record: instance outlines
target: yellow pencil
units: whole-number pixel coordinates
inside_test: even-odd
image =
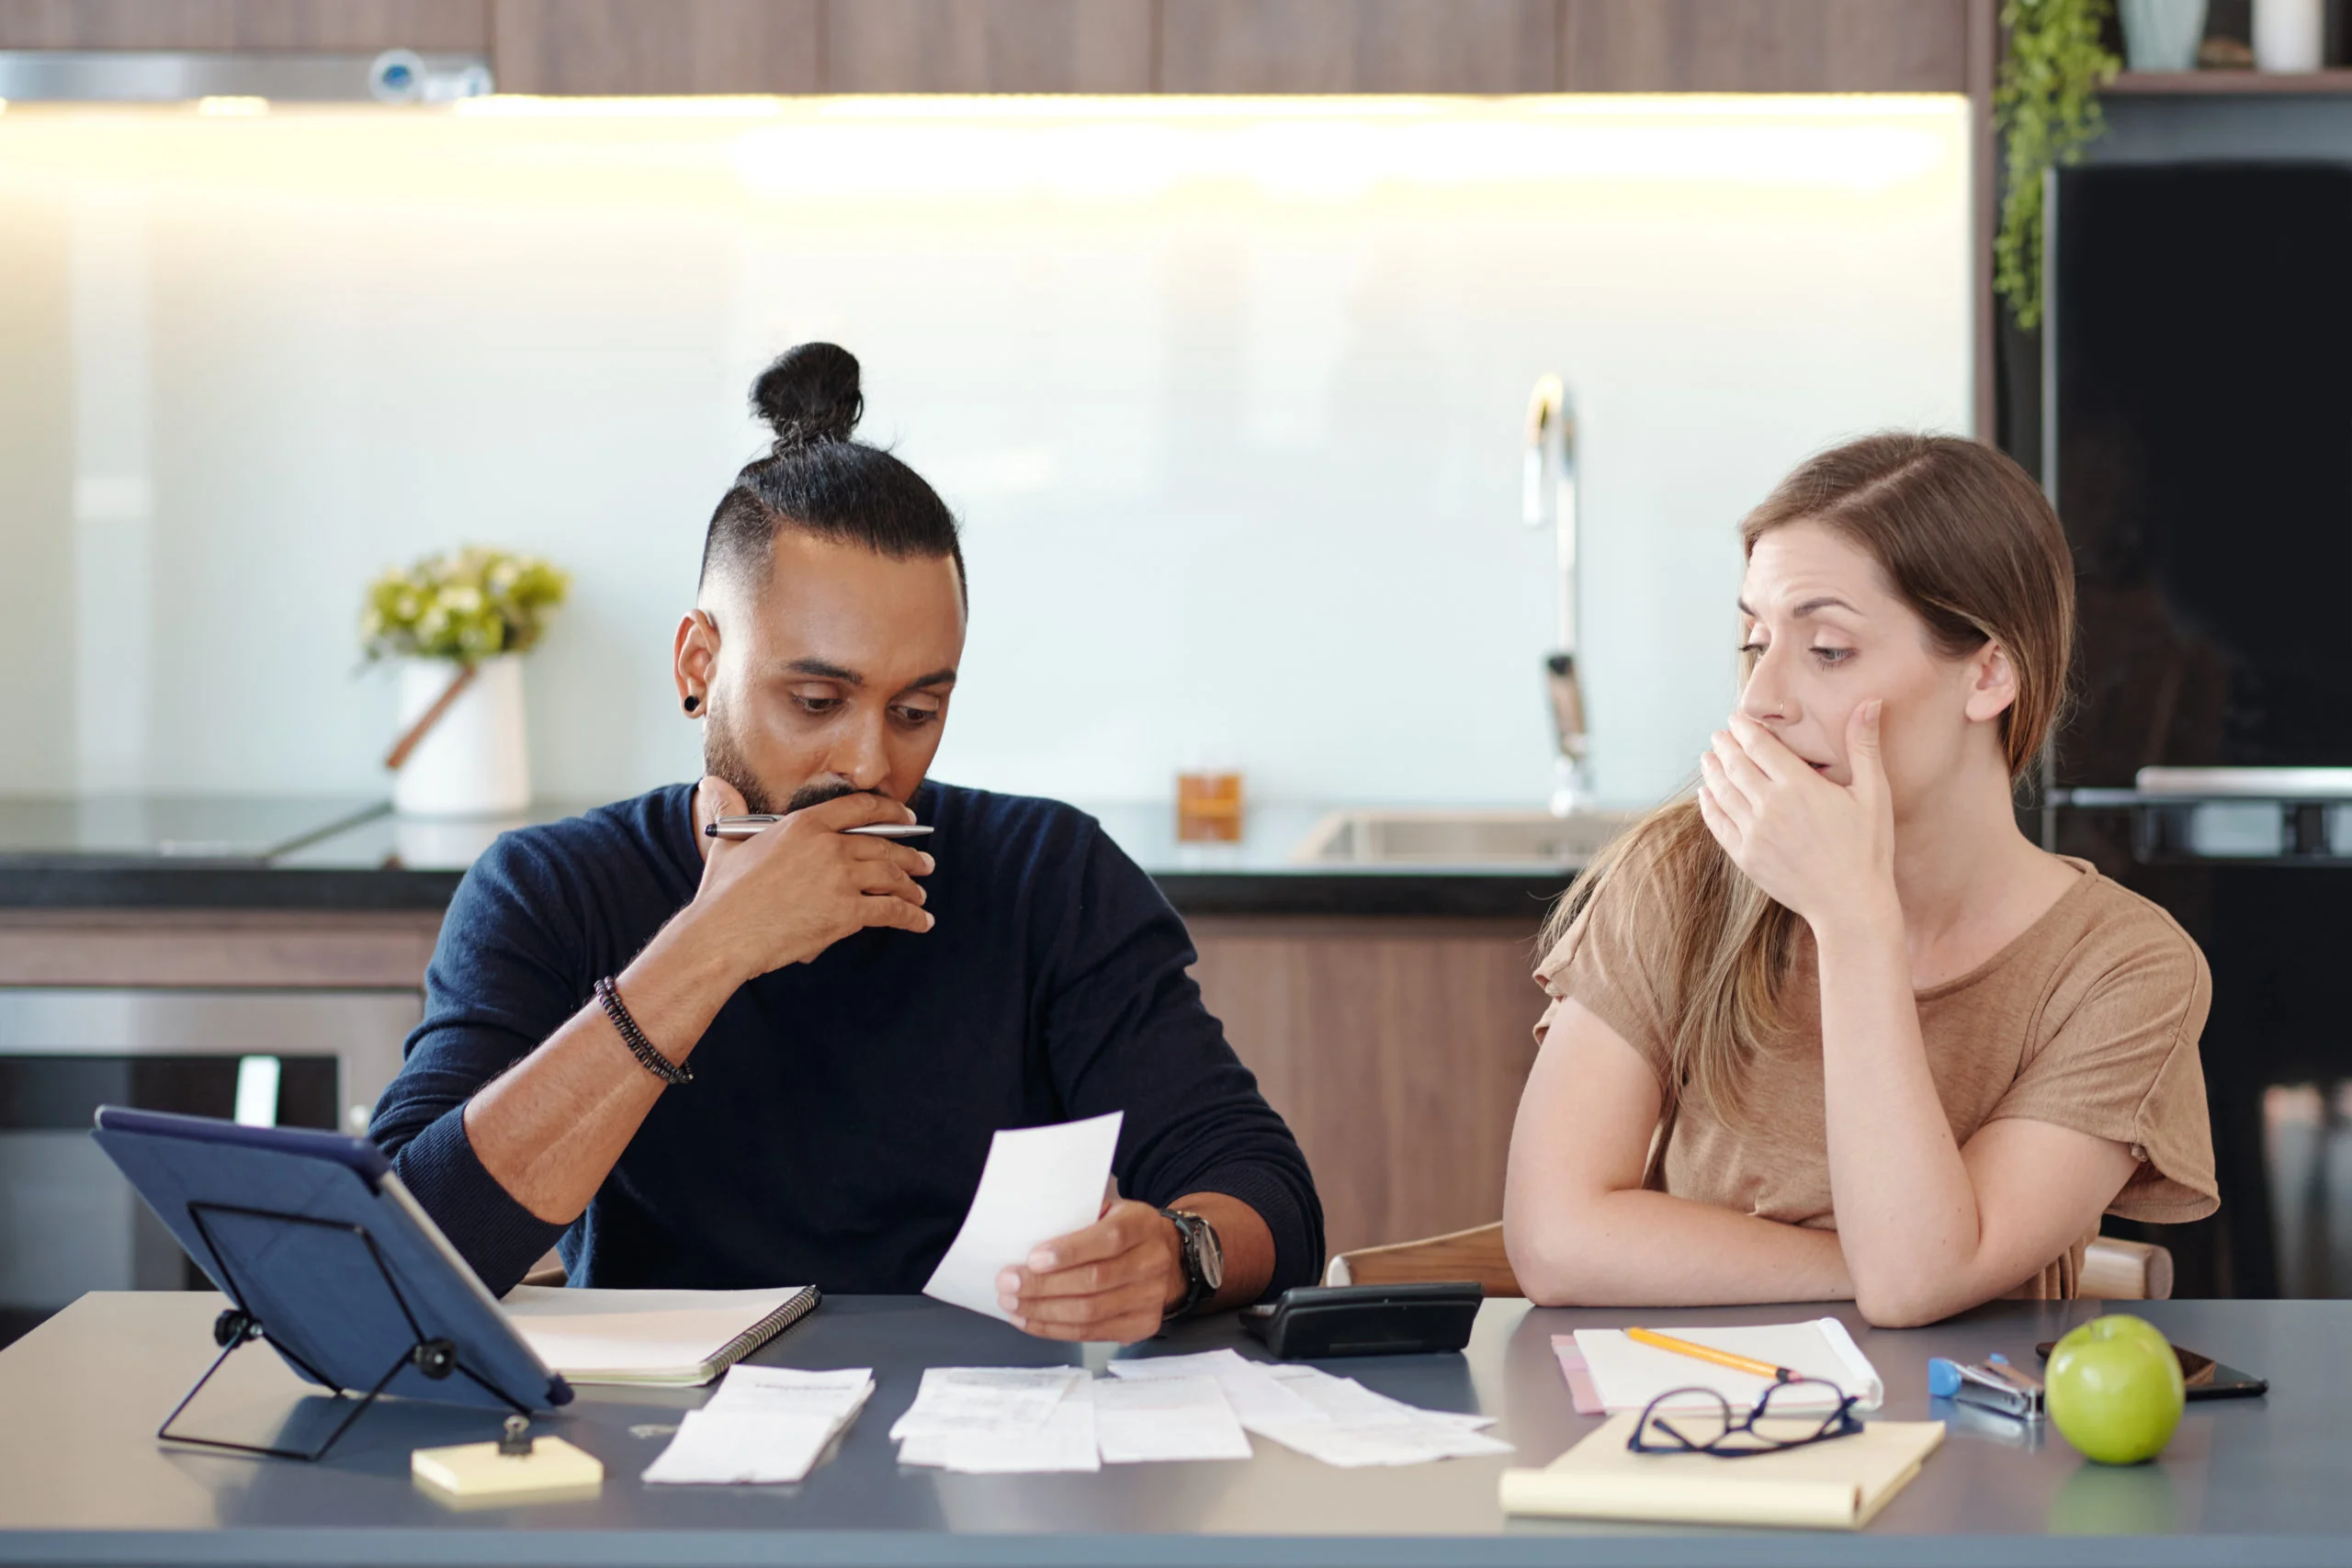
[[[1801,1381],[1802,1374],[1794,1371],[1745,1356],[1671,1337],[1641,1327],[1630,1327],[1624,1330],[1628,1337],[1639,1343],[1780,1382]]]

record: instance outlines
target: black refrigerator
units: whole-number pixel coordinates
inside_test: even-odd
[[[2183,1294],[2276,1295],[2281,1281],[2265,1146],[2264,1093],[2274,1084],[2319,1084],[2325,1104],[2352,1072],[2352,163],[2128,163],[2059,171],[2049,193],[2048,318],[2043,339],[2043,475],[2076,555],[2081,626],[2075,704],[2046,761],[2039,822],[2048,846],[2084,857],[2171,909],[2203,947],[2213,972],[2213,1007],[2202,1045],[2223,1209],[2213,1222],[2144,1233],[2175,1247]]]

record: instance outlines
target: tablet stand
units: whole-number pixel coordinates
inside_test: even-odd
[[[413,1365],[426,1378],[438,1381],[458,1372],[528,1418],[529,1409],[464,1365],[449,1338],[426,1337],[369,1234],[363,1226],[289,1213],[192,1201],[187,1205],[189,1215],[220,1268],[220,1280],[233,1304],[214,1321],[214,1337],[220,1353],[179,1402],[156,1432],[159,1439],[250,1454],[313,1461],[322,1457],[404,1368]],[[244,1292],[239,1288],[229,1252],[220,1246],[205,1221],[208,1213],[230,1214],[346,1235],[364,1246],[384,1286],[410,1327],[412,1342],[316,1447],[308,1451],[174,1433],[170,1428],[233,1352],[248,1342],[266,1337],[266,1326],[247,1305]],[[275,1348],[318,1383],[332,1389],[336,1399],[345,1398],[351,1392],[322,1375],[279,1340]]]

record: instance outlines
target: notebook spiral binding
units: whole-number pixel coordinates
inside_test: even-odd
[[[718,1374],[789,1329],[820,1305],[821,1291],[811,1285],[726,1343],[713,1355],[709,1364]]]

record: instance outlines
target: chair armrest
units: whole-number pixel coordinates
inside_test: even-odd
[[[1332,1257],[1324,1277],[1328,1284],[1380,1284],[1465,1280],[1476,1280],[1489,1296],[1523,1296],[1504,1248],[1501,1224],[1498,1223],[1434,1237],[1355,1250]]]
[[[2086,1247],[2077,1288],[2079,1297],[2112,1300],[2164,1300],[2171,1297],[2174,1280],[2174,1262],[2168,1249],[2159,1245],[2099,1235]]]

